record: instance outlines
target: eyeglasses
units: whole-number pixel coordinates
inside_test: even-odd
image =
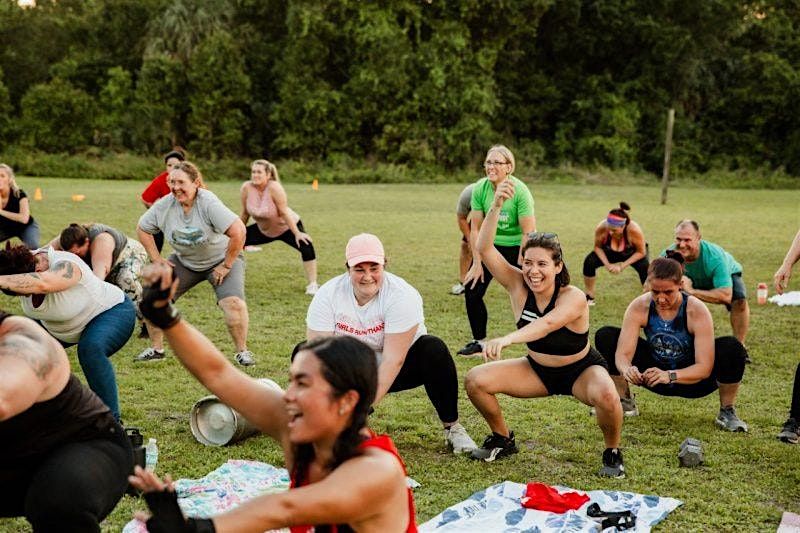
[[[493,160],[491,161],[485,161],[484,163],[484,167],[488,168],[489,167],[498,166],[508,164],[508,162],[506,161],[499,161]]]

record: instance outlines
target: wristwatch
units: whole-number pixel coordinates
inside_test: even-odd
[[[676,382],[678,378],[677,379],[677,375],[676,371],[668,371],[669,383],[671,384]]]

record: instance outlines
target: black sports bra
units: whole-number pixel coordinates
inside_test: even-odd
[[[589,331],[578,333],[569,330],[565,325],[557,330],[552,332],[544,337],[527,343],[528,348],[533,351],[544,354],[564,356],[575,355],[586,347],[588,343]],[[543,312],[539,311],[533,292],[529,288],[525,304],[520,317],[516,325],[519,330],[523,327],[553,310],[560,288],[557,283],[552,298]]]

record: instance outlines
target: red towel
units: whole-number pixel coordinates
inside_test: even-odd
[[[576,510],[591,499],[585,494],[574,492],[559,493],[557,489],[544,483],[527,483],[526,493],[521,499],[522,507],[533,509],[558,513],[563,513],[569,510]]]

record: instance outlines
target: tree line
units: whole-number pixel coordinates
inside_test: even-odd
[[[0,0],[0,144],[56,153],[94,149],[152,154],[180,145],[205,158],[269,156],[311,160],[363,159],[402,165],[430,165],[450,169],[479,164],[488,145],[503,141],[528,161],[596,165],[661,172],[667,109],[676,109],[673,163],[686,170],[769,168],[800,175],[800,3],[796,0],[392,0],[39,0],[36,7],[21,8],[15,0]]]

